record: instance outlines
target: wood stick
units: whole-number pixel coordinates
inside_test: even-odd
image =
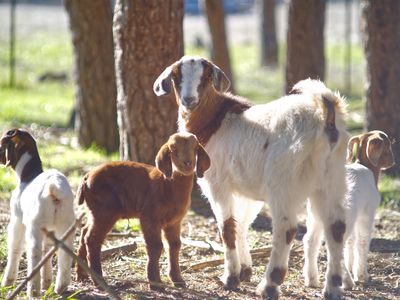
[[[220,265],[224,263],[224,259],[214,259],[216,260],[204,261],[190,266],[187,270],[198,270],[203,269],[207,267],[214,267]],[[272,251],[272,247],[266,247],[262,248],[254,249],[250,251],[252,259],[264,258],[265,256],[270,255],[271,251]],[[291,251],[291,254],[297,254],[302,246],[301,244],[294,246]]]
[[[93,279],[97,285],[98,285],[106,291],[109,295],[111,299],[119,300],[121,299],[111,288],[104,280],[104,279],[89,267],[86,262],[79,257],[75,255],[75,253],[67,246],[66,246],[64,242],[56,238],[53,232],[50,232],[45,229],[42,230],[46,233],[46,234],[54,243],[60,247],[69,255],[74,258],[84,271],[88,273]]]
[[[41,260],[33,269],[31,272],[16,288],[6,299],[9,300],[14,299],[27,283],[39,272],[41,268],[54,254],[57,250],[59,245],[55,244],[46,254]],[[83,218],[83,214],[81,214],[79,218],[72,224],[62,236],[60,239],[64,241],[73,233],[75,229],[79,224],[82,218]]]
[[[135,251],[137,248],[137,243],[135,242],[132,243],[114,247],[106,249],[101,252],[101,258],[104,259],[109,257],[115,253],[122,252],[127,253],[125,252]]]
[[[181,237],[181,242],[186,245],[187,245],[204,249],[208,249],[213,251],[223,253],[223,248],[219,243],[211,241],[205,241],[193,240]]]

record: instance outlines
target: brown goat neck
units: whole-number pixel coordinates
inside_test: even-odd
[[[181,115],[186,121],[186,127],[188,131],[196,135],[200,143],[204,146],[206,145],[210,138],[220,127],[227,113],[240,114],[252,106],[251,103],[239,97],[227,94],[218,93],[210,88],[208,91],[203,93],[200,98],[200,102],[197,108],[188,115]]]

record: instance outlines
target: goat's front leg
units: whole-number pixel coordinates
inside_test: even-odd
[[[44,235],[41,231],[41,229],[35,226],[31,226],[26,228],[26,233],[27,255],[27,273],[31,274],[33,269],[40,261],[42,257],[42,246]],[[41,291],[40,288],[40,273],[37,273],[28,283],[28,291],[27,293],[29,297],[38,297]]]
[[[25,227],[22,223],[22,220],[12,215],[10,222],[8,226],[8,250],[7,263],[3,277],[1,285],[2,287],[11,285],[15,282],[19,265],[20,260],[23,250],[24,241]]]
[[[168,251],[169,259],[169,276],[174,285],[178,287],[185,287],[185,283],[181,275],[180,267],[179,262],[179,254],[181,246],[180,234],[181,230],[181,226],[180,222],[169,226],[164,229],[164,235],[168,243],[169,247]]]
[[[163,248],[161,236],[161,227],[150,220],[141,220],[141,226],[145,241],[148,256],[147,271],[148,280],[150,283],[150,288],[154,290],[160,289],[160,286],[158,286],[157,283],[161,283],[160,271],[159,266],[159,261]],[[155,282],[156,284],[151,284]]]
[[[260,211],[264,204],[264,202],[251,200],[246,198],[236,198],[235,196],[235,201],[240,201],[237,206],[237,209],[234,216],[237,216],[236,245],[237,245],[240,262],[241,269],[240,270],[240,281],[245,282],[250,282],[251,277],[252,273],[252,260],[248,243],[247,238],[248,230],[250,225],[254,220]]]
[[[288,261],[291,245],[297,231],[297,223],[296,212],[293,206],[290,208],[294,211],[288,211],[288,205],[274,203],[275,205],[270,205],[273,221],[273,233],[272,250],[269,263],[264,276],[265,276],[259,284],[256,292],[264,298],[269,299],[279,299],[279,287],[283,282],[288,269]]]

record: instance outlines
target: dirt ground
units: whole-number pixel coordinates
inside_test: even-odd
[[[182,248],[180,261],[184,279],[186,280],[187,288],[179,289],[172,287],[167,278],[167,263],[165,254],[163,254],[160,263],[163,280],[166,284],[164,291],[156,292],[150,290],[145,282],[146,278],[146,253],[140,232],[126,232],[121,236],[108,237],[103,249],[136,242],[138,246],[136,250],[129,253],[116,252],[113,256],[103,261],[103,266],[106,282],[124,299],[252,299],[256,298],[254,291],[264,272],[269,256],[269,248],[271,244],[271,225],[267,210],[255,220],[251,228],[249,236],[249,242],[255,252],[253,271],[251,282],[242,284],[238,291],[225,291],[221,285],[219,278],[223,272],[223,266],[220,262],[223,257],[222,253],[218,252],[220,243],[216,222],[213,217],[206,200],[200,198],[198,193],[194,193],[192,207],[184,221],[182,236],[186,241],[201,241],[206,247],[202,248],[184,243]],[[369,257],[369,264],[370,280],[362,285],[358,285],[351,291],[345,291],[344,295],[346,299],[400,299],[400,212],[382,209],[378,212]],[[293,246],[289,264],[289,271],[284,283],[281,287],[282,295],[281,299],[318,299],[322,297],[321,288],[314,289],[305,287],[301,272],[303,265],[303,249],[301,239],[306,230],[304,226],[304,222],[300,222],[297,236]],[[81,299],[107,299],[107,295],[93,286],[91,282],[79,283],[73,280],[68,293],[80,291],[76,298]],[[8,220],[8,203],[3,200],[0,204],[0,232],[4,231]],[[321,283],[326,263],[326,253],[323,246],[320,257]],[[23,261],[19,276],[26,277],[26,265]],[[0,264],[0,274],[6,265],[4,260]]]

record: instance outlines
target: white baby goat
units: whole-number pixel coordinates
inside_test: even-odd
[[[185,56],[165,69],[154,83],[154,92],[160,96],[174,92],[179,106],[179,130],[194,133],[205,147],[211,159],[211,167],[198,182],[210,203],[216,218],[224,245],[225,269],[222,280],[226,289],[236,289],[241,281],[249,280],[251,273],[251,258],[246,239],[248,228],[265,202],[269,204],[273,220],[273,249],[265,275],[256,291],[263,296],[272,299],[278,298],[279,290],[287,271],[290,247],[296,232],[297,216],[307,198],[311,196],[315,214],[322,220],[329,251],[329,260],[324,292],[327,297],[337,299],[341,297],[341,279],[343,260],[343,235],[345,231],[343,200],[345,193],[345,164],[348,135],[344,124],[345,102],[338,94],[332,93],[323,83],[315,80],[306,80],[297,84],[294,89],[298,94],[290,95],[264,105],[253,105],[243,99],[225,92],[229,86],[229,81],[221,70],[212,63],[202,58]]]
[[[41,259],[42,255],[50,249],[51,243],[45,237],[42,228],[55,232],[56,237],[60,237],[75,220],[73,205],[73,194],[65,176],[56,170],[43,171],[35,140],[28,132],[17,129],[13,129],[4,134],[0,142],[0,163],[12,167],[15,171],[17,179],[17,186],[11,196],[11,218],[8,227],[8,253],[7,264],[1,285],[6,286],[12,285],[16,278],[25,238],[26,243],[28,270],[28,275]],[[60,295],[70,284],[72,259],[63,250],[58,251],[58,271],[54,290]],[[28,284],[28,297],[37,297],[40,293],[40,288],[48,289],[52,280],[52,272],[51,259],[41,268],[41,274],[37,274]],[[72,248],[74,234],[65,243]]]
[[[380,202],[380,195],[377,186],[378,181],[381,170],[389,168],[394,165],[394,159],[391,147],[392,142],[384,132],[375,130],[351,138],[348,145],[348,161],[351,162],[353,158],[353,148],[356,143],[356,162],[346,166],[346,173],[348,184],[348,191],[345,202],[346,210],[346,235],[347,239],[345,247],[345,263],[347,268],[353,275],[355,281],[366,281],[368,278],[367,257],[374,221],[375,212]],[[305,256],[304,275],[307,286],[318,286],[318,268],[317,264],[318,252],[322,235],[322,230],[320,222],[316,220],[309,214],[307,221],[307,233],[304,237]],[[347,276],[348,272],[344,272],[344,284],[345,288],[351,288],[354,284],[351,278]]]

